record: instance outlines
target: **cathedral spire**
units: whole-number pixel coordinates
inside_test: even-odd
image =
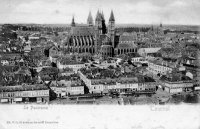
[[[103,10],[101,13],[102,20],[105,20]]]
[[[112,9],[110,16],[109,21],[115,21],[114,14],[113,15],[113,11]]]
[[[95,21],[100,21],[101,19],[101,15],[99,9],[97,12]]]
[[[75,26],[75,22],[74,17],[73,15],[71,25],[72,26],[74,27]]]
[[[93,20],[92,15],[90,10],[88,17],[87,22],[87,23],[89,26],[93,26]]]

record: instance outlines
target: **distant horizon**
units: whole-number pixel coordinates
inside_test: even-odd
[[[107,24],[110,16],[111,10],[113,10],[116,24],[158,24],[161,22],[166,25],[200,25],[200,14],[199,16],[200,8],[200,1],[198,0],[151,0],[90,0],[29,0],[0,0],[0,24],[30,24],[70,24],[73,16],[75,16],[75,23],[86,23],[89,12],[91,11],[93,19],[94,20],[96,16],[98,10],[104,13],[104,16]]]
[[[24,25],[22,24],[27,25],[64,25],[71,26],[71,24],[69,23],[0,23],[0,25],[10,24],[13,25]],[[157,23],[152,24],[148,23],[118,23],[114,24],[117,26],[122,25],[145,25],[150,26],[154,25],[155,26],[159,26],[160,24],[160,23],[156,24]],[[172,25],[181,26],[199,26],[200,28],[200,24],[165,24],[161,23],[163,25],[161,26],[166,26],[164,25],[169,26],[174,26]],[[75,23],[78,25],[87,25],[87,23]],[[108,23],[105,24],[108,25]]]

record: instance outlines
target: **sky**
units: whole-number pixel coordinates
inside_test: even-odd
[[[111,10],[113,10],[116,22],[116,24],[158,24],[161,22],[164,24],[173,24],[196,25],[200,25],[200,0],[0,0],[0,23],[27,23],[50,24],[70,24],[73,15],[74,15],[76,23],[86,23],[89,12],[90,10],[94,20],[98,9],[99,10],[103,11],[107,23],[109,18]]]

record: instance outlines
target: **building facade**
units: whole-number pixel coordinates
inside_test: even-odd
[[[90,79],[85,76],[81,71],[77,72],[79,73],[80,77],[85,83],[88,88],[90,93],[105,93],[109,91],[116,91],[120,93],[135,92],[151,92],[151,93],[155,92],[156,88],[156,83],[152,78],[148,77],[140,76],[140,77],[122,78],[104,79]]]
[[[18,86],[12,86],[0,87],[0,102],[3,103],[47,103],[49,102],[50,94],[49,90],[46,86],[38,84],[36,87],[36,85]]]

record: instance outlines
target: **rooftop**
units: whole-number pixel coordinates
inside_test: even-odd
[[[75,26],[77,27],[72,27],[71,29],[71,33],[70,31],[71,35],[80,36],[85,36],[94,35],[94,27],[84,26]]]
[[[130,41],[134,42],[135,40],[135,38],[134,37],[130,35],[131,36],[125,35],[121,35],[119,39],[119,42]]]
[[[153,78],[146,76],[138,76],[138,81],[139,83],[150,82],[156,82]]]
[[[61,64],[66,65],[70,65],[83,64],[87,63],[89,62],[85,62],[73,60],[65,58],[62,58],[60,61]]]
[[[162,75],[160,78],[161,81],[172,82],[182,83],[186,82],[190,82],[193,80],[191,79],[187,76],[178,74],[174,74],[170,76]]]
[[[175,68],[179,66],[180,65],[175,62],[171,62],[164,60],[161,58],[156,58],[158,59],[150,60],[148,61],[154,64],[167,67],[171,68]]]
[[[48,87],[43,84],[28,85],[24,84],[26,85],[9,86],[0,86],[0,91],[3,92],[10,92],[21,91],[25,91],[40,90],[48,90]]]
[[[158,48],[142,48],[140,49],[146,53],[154,53],[158,52],[161,48],[160,47]]]

